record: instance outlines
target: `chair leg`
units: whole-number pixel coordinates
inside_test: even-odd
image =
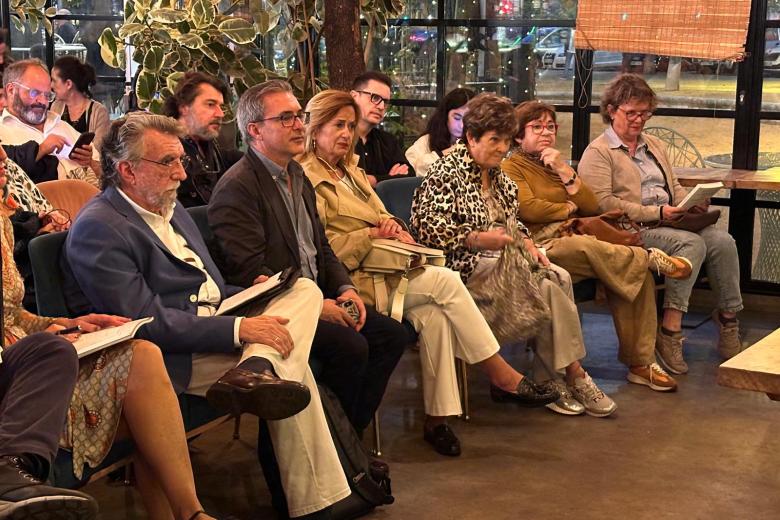
[[[461,419],[468,422],[470,419],[469,395],[468,388],[468,365],[462,359],[456,358],[456,373],[458,382],[462,407]]]
[[[241,418],[241,414],[239,414],[235,416],[234,424],[233,439],[236,440],[240,439],[240,430]]]
[[[372,454],[378,457],[382,457],[381,445],[380,422],[380,418],[378,410],[374,413],[373,424],[374,447],[370,450]]]

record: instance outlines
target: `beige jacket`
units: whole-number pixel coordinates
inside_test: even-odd
[[[342,184],[334,179],[313,153],[307,153],[298,160],[315,189],[318,214],[332,249],[339,259],[346,267],[354,284],[367,304],[374,304],[374,284],[372,274],[359,271],[361,263],[371,249],[370,229],[375,226],[379,221],[394,217],[386,210],[382,202],[371,187],[364,171],[357,166],[358,156],[353,156],[346,168],[350,177],[365,195],[363,200]]]
[[[577,172],[590,187],[598,200],[600,210],[604,212],[614,209],[622,209],[628,217],[637,222],[652,222],[660,219],[660,205],[641,205],[641,181],[638,168],[625,150],[618,148],[611,148],[607,137],[603,133],[588,146],[579,162]],[[686,191],[675,178],[672,165],[665,151],[665,147],[660,139],[643,133],[643,138],[647,142],[649,151],[657,160],[666,180],[666,187],[673,205],[678,204],[686,195]]]
[[[90,116],[88,122],[88,130],[95,133],[95,137],[92,144],[94,148],[99,150],[103,140],[110,128],[110,117],[107,108],[100,102],[92,100]],[[61,116],[64,111],[65,105],[61,100],[56,100],[49,109]]]

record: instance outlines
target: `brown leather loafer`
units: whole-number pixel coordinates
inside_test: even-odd
[[[267,420],[278,420],[287,418],[298,413],[308,406],[311,396],[309,389],[301,383],[281,379],[269,371],[259,373],[236,367],[226,372],[207,392],[206,397],[209,403],[219,411],[236,415],[248,413]]]

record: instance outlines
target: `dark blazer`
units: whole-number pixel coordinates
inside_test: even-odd
[[[185,207],[199,206],[208,204],[212,192],[219,178],[234,164],[242,157],[243,153],[237,150],[223,150],[216,140],[202,143],[205,149],[206,160],[214,160],[219,166],[217,171],[206,171],[201,161],[198,146],[192,139],[180,139],[185,152],[191,159],[190,164],[186,170],[187,178],[182,181],[177,191],[177,199]]]
[[[223,265],[219,265],[229,282],[245,287],[250,285],[258,275],[271,275],[291,266],[300,267],[301,261],[296,233],[275,182],[262,162],[251,150],[222,176],[213,192],[208,209],[208,219],[221,250]],[[335,298],[339,287],[352,284],[347,272],[330,247],[316,210],[315,192],[309,180],[304,174],[302,194],[306,210],[312,222],[314,241],[317,251],[318,285],[327,298]]]
[[[156,343],[163,352],[167,369],[177,392],[185,390],[191,376],[191,353],[232,353],[234,349],[234,316],[197,317],[197,301],[199,289],[206,276],[195,267],[175,257],[115,188],[107,188],[84,206],[68,234],[63,255],[67,301],[73,313],[92,312],[110,313],[135,319],[150,316],[156,319],[140,329],[138,336]],[[177,204],[171,222],[176,231],[186,240],[189,247],[201,258],[207,271],[218,286],[223,299],[238,292],[239,288],[226,285],[216,265],[209,254],[195,223],[184,208]]]

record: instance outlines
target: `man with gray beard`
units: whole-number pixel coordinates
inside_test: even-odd
[[[31,141],[38,144],[24,161],[16,159],[33,181],[38,182],[57,179],[72,178],[85,180],[97,186],[100,173],[99,154],[90,144],[72,149],[80,134],[56,113],[49,111],[49,103],[54,99],[48,68],[38,59],[29,59],[15,62],[6,68],[3,75],[3,81],[7,104],[0,118],[0,139],[4,145],[22,145]]]
[[[186,135],[181,141],[186,155],[190,157],[190,163],[186,169],[187,177],[181,184],[178,190],[178,200],[185,207],[204,205],[209,202],[213,189],[222,174],[244,155],[239,151],[223,149],[217,140],[225,114],[223,107],[229,96],[228,88],[221,80],[200,72],[187,72],[179,81],[173,94],[167,98],[163,110],[164,114],[178,120],[185,130]]]

